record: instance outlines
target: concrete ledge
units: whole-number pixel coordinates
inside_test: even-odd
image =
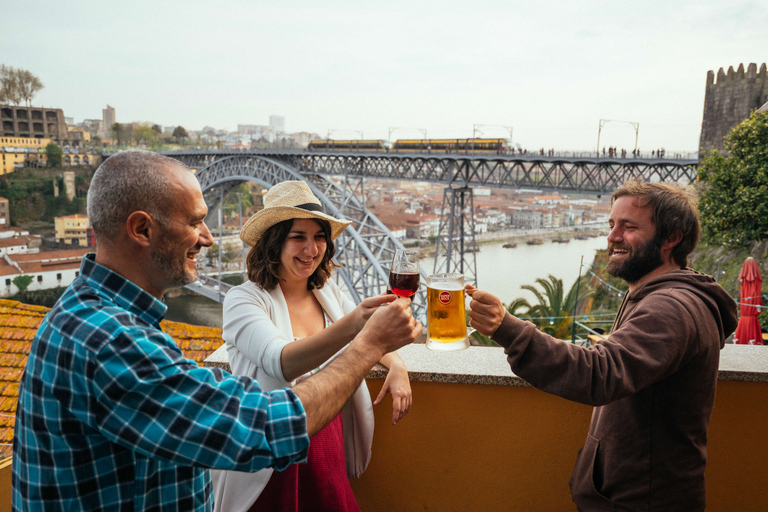
[[[512,373],[508,365],[502,347],[472,347],[456,352],[438,352],[427,349],[424,344],[413,344],[402,348],[398,352],[409,370],[409,376],[412,381],[495,385],[508,386],[529,386],[526,382]],[[768,382],[768,346],[756,346],[727,344],[721,352],[719,380],[724,380],[757,382]],[[204,361],[204,366],[215,367],[230,371],[226,349],[223,345]],[[386,369],[378,364],[368,375],[368,379],[385,379]]]

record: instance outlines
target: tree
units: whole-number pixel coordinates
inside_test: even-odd
[[[34,279],[32,275],[26,274],[16,276],[12,281],[12,282],[18,289],[21,293],[25,292]]]
[[[768,233],[768,113],[754,114],[735,127],[726,137],[724,147],[731,155],[724,155],[715,150],[707,156],[698,171],[700,194],[699,208],[704,240],[711,245],[717,244],[743,246],[750,242],[766,240]]]
[[[183,146],[184,140],[184,139],[188,137],[189,136],[186,130],[182,126],[178,126],[174,129],[173,133],[173,137],[175,137]]]
[[[125,128],[122,124],[118,123],[114,123],[110,128],[110,130],[117,142],[118,147],[125,138]]]
[[[539,303],[531,306],[525,299],[518,299],[512,303],[517,308],[528,305],[527,315],[542,331],[560,339],[570,339],[573,319],[576,313],[576,306],[584,299],[594,292],[588,288],[589,277],[583,276],[577,280],[565,295],[562,279],[549,275],[547,280],[540,278],[536,279],[536,283],[544,290],[544,295],[533,285],[524,285],[520,288],[533,292]]]
[[[37,92],[44,87],[39,78],[31,73],[30,71],[18,69],[16,71],[18,84],[19,85],[21,98],[26,101],[27,105],[31,107],[31,102]]]
[[[21,69],[16,69],[10,66],[0,65],[0,103],[10,103],[16,105],[25,102],[31,107],[31,102],[36,93],[44,87],[39,78],[27,70]]]
[[[62,148],[55,143],[51,142],[44,148],[47,156],[48,164],[51,167],[61,167],[63,158],[63,152]]]
[[[161,134],[163,130],[162,129],[159,125],[155,124],[153,124],[151,128],[154,131],[159,135]]]
[[[6,103],[16,105],[18,105],[22,100],[17,82],[17,77],[14,68],[0,64],[0,103]]]
[[[143,142],[149,146],[157,146],[158,140],[158,136],[157,132],[147,125],[142,125],[135,127],[132,134],[135,141],[139,144]]]

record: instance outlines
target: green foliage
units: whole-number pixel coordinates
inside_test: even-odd
[[[51,142],[44,148],[47,156],[48,164],[51,167],[61,167],[63,159],[63,149],[53,142]]]
[[[159,137],[157,132],[147,125],[141,125],[134,128],[132,135],[137,144],[145,144],[151,147],[155,147],[158,145]]]
[[[115,139],[118,146],[125,141],[126,132],[125,127],[119,123],[115,123],[110,127],[110,131]]]
[[[17,275],[14,279],[13,277],[12,283],[19,289],[17,290],[22,293],[27,290],[28,287],[32,282],[34,278],[32,275],[27,274]]]
[[[52,179],[48,177],[37,177],[31,174],[29,170],[21,170],[10,175],[0,176],[0,196],[8,198],[11,219],[11,223],[16,226],[36,221],[52,222],[55,216],[79,213],[86,214],[85,198],[74,197],[70,202],[64,194],[54,198]],[[60,184],[60,190],[63,190],[63,182],[60,178],[54,177]],[[84,182],[76,177],[76,185],[80,184],[82,187]]]
[[[57,300],[59,299],[66,289],[65,287],[56,287],[56,288],[32,291],[26,290],[20,292],[11,297],[12,300],[16,300],[25,304],[30,304],[42,306],[50,308],[54,306]]]
[[[701,197],[699,207],[704,239],[711,244],[745,246],[748,242],[764,240],[768,237],[768,113],[752,115],[733,129],[725,139],[725,147],[731,154],[726,157],[715,150],[707,156],[699,170]]]
[[[564,295],[563,281],[549,274],[548,281],[541,278],[536,279],[536,283],[543,288],[544,294],[540,293],[534,286],[525,285],[521,288],[531,291],[536,297],[539,303],[530,307],[527,313],[533,318],[533,322],[543,331],[561,339],[569,339],[572,331],[573,317],[576,313],[577,305],[594,292],[588,288],[589,279],[584,276],[576,280],[568,293]]]

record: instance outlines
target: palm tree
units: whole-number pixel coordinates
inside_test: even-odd
[[[528,306],[527,315],[542,331],[561,339],[570,339],[573,319],[577,305],[584,299],[594,292],[586,287],[590,278],[583,276],[576,280],[566,295],[562,280],[549,274],[548,280],[540,278],[536,279],[536,283],[543,289],[543,293],[533,285],[524,285],[520,288],[533,292],[539,303],[531,306],[525,299],[516,299],[522,302],[519,307]]]

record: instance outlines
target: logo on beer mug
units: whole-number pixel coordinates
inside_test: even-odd
[[[447,351],[460,350],[468,347],[469,343],[465,312],[464,287],[464,276],[460,273],[445,273],[427,276],[427,348],[439,351]]]

